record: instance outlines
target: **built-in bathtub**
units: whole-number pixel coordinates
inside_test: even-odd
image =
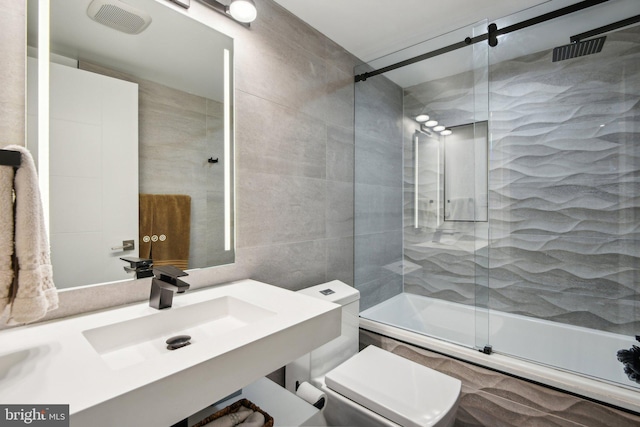
[[[635,342],[632,337],[474,307],[407,293],[402,293],[360,313],[360,325],[363,329],[420,347],[513,375],[561,389],[640,413],[640,384],[630,381],[624,373],[622,364],[616,360],[617,350],[630,348]],[[474,349],[488,344],[492,345],[493,353],[488,355]],[[436,337],[445,337],[446,341]]]

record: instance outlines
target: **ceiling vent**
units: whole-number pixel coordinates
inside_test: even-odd
[[[151,16],[147,13],[143,11],[117,0],[93,0],[90,4],[87,10],[87,14],[92,20],[116,30],[129,34],[138,34],[148,27],[152,20]]]

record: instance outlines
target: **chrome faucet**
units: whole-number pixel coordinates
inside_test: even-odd
[[[150,307],[158,309],[171,308],[174,293],[182,293],[189,289],[190,285],[177,278],[189,275],[187,273],[171,265],[161,266],[153,267],[153,272],[155,276],[152,280],[149,303]]]

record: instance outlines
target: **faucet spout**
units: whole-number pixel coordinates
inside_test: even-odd
[[[190,285],[177,277],[187,276],[187,273],[173,266],[168,266],[158,266],[153,269],[155,276],[152,280],[149,304],[152,307],[158,309],[171,308],[174,293],[182,293],[189,289]]]

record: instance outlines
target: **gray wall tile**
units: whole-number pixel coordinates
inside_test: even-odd
[[[275,174],[303,176],[324,179],[326,171],[326,150],[327,132],[325,123],[314,117],[301,113],[297,110],[275,104],[257,96],[237,90],[236,97],[236,107],[238,111],[253,112],[249,114],[236,114],[236,136],[238,141],[236,153],[236,161],[238,172],[246,171]]]
[[[355,236],[355,252],[354,256],[355,270],[355,280],[356,286],[370,282],[388,274],[393,270],[393,264],[402,260],[402,233],[397,231],[389,231],[380,233],[359,235]]]
[[[326,176],[328,180],[348,182],[353,184],[354,174],[354,140],[353,125],[347,127],[335,126],[327,126],[327,133],[326,158]]]
[[[331,238],[342,237],[351,237],[354,233],[354,209],[353,205],[354,191],[352,183],[336,181],[326,181],[326,210],[326,236]]]
[[[358,184],[355,185],[355,210],[356,226],[355,231],[356,235],[369,234],[390,231],[397,231],[402,229],[402,193],[399,188],[376,185]]]
[[[355,217],[354,274],[355,286],[361,291],[361,309],[367,308],[385,300],[402,291],[402,276],[395,272],[394,265],[402,260],[402,219],[403,215],[402,186],[403,163],[402,154],[402,89],[383,76],[378,76],[355,85],[355,170],[354,174],[355,190]]]
[[[326,276],[327,280],[340,280],[352,286],[354,285],[354,263],[353,259],[354,253],[354,238],[352,236],[342,238],[326,239],[327,247],[327,267]]]
[[[326,259],[326,240],[313,240],[304,242],[288,243],[266,246],[239,248],[236,261],[246,266],[249,276],[254,279],[295,291],[306,287],[325,282],[327,278],[325,267]]]
[[[260,246],[278,243],[293,242],[321,239],[325,238],[326,226],[326,184],[324,180],[282,175],[259,173],[245,171],[238,176],[236,189],[237,205],[237,234],[238,248]]]

